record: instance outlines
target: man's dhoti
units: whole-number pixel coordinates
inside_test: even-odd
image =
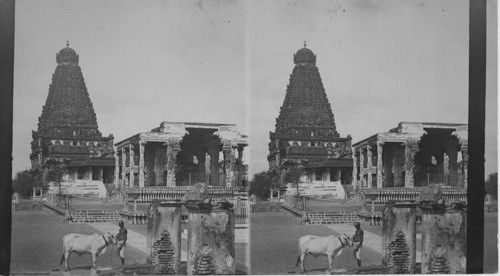
[[[354,242],[353,246],[354,248],[358,248],[358,249],[359,250],[355,251],[355,255],[356,259],[360,260],[361,259],[360,256],[361,251],[362,247],[362,244],[359,242]],[[358,247],[359,245],[359,248]]]
[[[126,241],[122,240],[124,241],[117,240],[117,243],[118,253],[121,258],[124,258],[124,252],[126,245]],[[120,246],[122,246],[121,249],[120,248],[119,250]]]

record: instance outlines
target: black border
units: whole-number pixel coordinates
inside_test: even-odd
[[[0,192],[0,274],[7,276],[10,272],[11,230],[11,224],[12,166],[12,136],[13,102],[13,85],[14,63],[14,43],[15,5],[14,0],[0,0],[0,101]]]
[[[469,10],[470,23],[469,30],[470,39],[469,44],[469,125],[468,144],[469,150],[468,193],[467,250],[467,273],[482,273],[484,256],[484,178],[485,109],[486,77],[486,0],[469,0],[470,5]],[[0,224],[0,274],[5,275],[10,274],[11,228],[11,216],[12,146],[13,88],[15,7],[14,0],[0,0],[0,119]]]
[[[484,155],[485,151],[485,106],[486,82],[486,0],[469,0],[469,39],[469,115],[468,138],[468,151],[469,155],[468,168],[468,177],[467,198],[468,202],[467,219],[467,254],[466,273],[483,273],[484,261],[484,207],[485,159]]]

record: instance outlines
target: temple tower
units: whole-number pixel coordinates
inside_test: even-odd
[[[30,156],[32,168],[41,168],[47,172],[53,165],[64,164],[68,170],[67,181],[84,180],[97,180],[106,183],[112,183],[114,177],[113,173],[114,165],[113,135],[104,138],[98,128],[96,115],[85,84],[81,69],[78,64],[79,56],[67,43],[67,47],[62,49],[56,55],[57,66],[52,78],[52,82],[49,87],[48,97],[38,121],[38,130],[32,132],[32,152]]]
[[[300,164],[306,169],[308,181],[339,181],[343,184],[350,184],[352,171],[351,142],[351,137],[342,138],[336,130],[335,119],[322,82],[316,62],[316,56],[304,43],[304,47],[298,50],[293,56],[294,66],[286,91],[286,95],[277,120],[275,132],[270,132],[270,137],[268,161],[270,169],[275,171],[282,177],[287,168],[296,164]]]

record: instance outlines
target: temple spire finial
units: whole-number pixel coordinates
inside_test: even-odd
[[[69,46],[69,42],[68,40],[66,45],[67,45],[68,48]]]
[[[303,43],[304,47],[304,49],[307,45],[307,44],[305,40],[304,41],[304,45]]]

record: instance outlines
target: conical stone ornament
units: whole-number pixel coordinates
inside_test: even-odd
[[[211,249],[208,248],[208,246],[204,246],[200,253],[198,260],[196,264],[196,274],[199,275],[210,275],[215,273],[215,267],[213,263],[213,259],[210,255]]]
[[[450,270],[447,264],[447,259],[443,256],[445,252],[445,250],[441,247],[443,246],[438,246],[431,260],[431,265],[430,270],[431,274],[448,274]]]
[[[155,274],[175,274],[174,265],[174,248],[173,248],[169,232],[166,229],[162,232],[160,240],[157,240],[153,245],[153,250],[152,263],[155,268],[154,271]]]
[[[395,274],[410,274],[409,251],[409,247],[406,242],[404,233],[400,230],[396,235],[396,240],[390,243],[388,247],[388,266],[393,267]]]

